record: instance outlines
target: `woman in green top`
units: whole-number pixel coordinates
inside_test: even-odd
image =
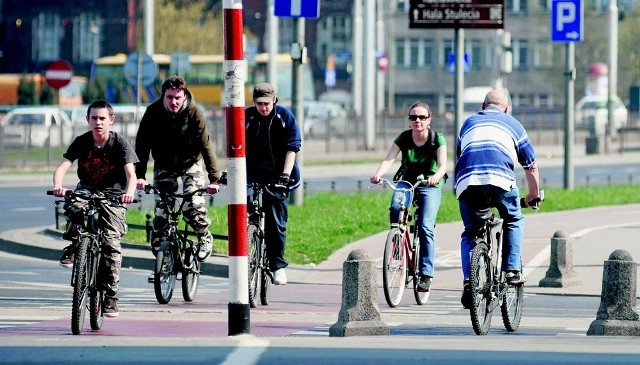
[[[442,186],[446,175],[447,155],[445,138],[442,133],[431,132],[431,109],[426,103],[418,102],[410,107],[408,117],[411,129],[404,131],[395,139],[386,156],[379,166],[376,172],[370,179],[371,183],[378,184],[381,178],[393,164],[398,154],[402,151],[402,159],[400,171],[394,179],[414,184],[421,175],[425,182],[416,188],[414,198],[418,206],[416,219],[420,244],[420,281],[418,287],[419,291],[425,292],[430,290],[431,280],[434,276],[435,246],[435,222],[441,200]],[[400,205],[406,198],[402,192],[396,192],[392,198],[390,210],[390,219],[393,224],[398,221]],[[410,187],[400,181],[398,187]],[[410,202],[404,202],[407,207]]]

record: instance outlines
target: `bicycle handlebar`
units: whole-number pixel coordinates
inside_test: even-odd
[[[535,210],[539,210],[539,206],[535,206],[529,205],[526,202],[524,197],[520,199],[520,206],[523,208],[531,208]],[[539,193],[540,198],[533,199],[530,203],[534,204],[539,203],[545,200],[544,191],[542,188]]]
[[[92,198],[96,200],[109,201],[116,200],[119,202],[121,201],[117,198],[113,197],[102,196],[104,197],[99,197],[93,196]],[[69,197],[75,192],[71,189],[66,189],[64,193],[65,197]],[[47,190],[45,195],[54,195],[53,190]],[[135,197],[131,203],[131,204],[138,203],[141,201]]]
[[[392,190],[397,191],[405,192],[406,191],[411,191],[413,190],[420,185],[424,184],[426,181],[425,179],[421,179],[419,178],[415,183],[411,185],[411,188],[399,188],[398,189],[397,184],[395,184],[389,180],[382,178],[381,178],[379,183],[375,185],[369,186],[372,187],[378,185],[385,185],[389,186]],[[400,181],[404,181],[408,183],[409,184],[410,183],[404,180],[398,180]]]
[[[164,196],[177,198],[184,199],[188,199],[198,194],[202,195],[207,194],[207,188],[200,188],[188,193],[183,193],[167,192],[159,190],[158,188],[150,184],[145,186],[144,191],[147,194],[153,194],[153,193]]]

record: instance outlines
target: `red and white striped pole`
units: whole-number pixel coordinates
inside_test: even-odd
[[[241,0],[223,0],[224,64],[224,100],[226,124],[227,162],[227,168],[229,199],[228,211],[229,261],[229,293],[228,316],[228,336],[250,333],[250,310],[248,294],[247,206],[245,130],[244,108],[245,104],[245,80],[246,68],[243,52],[243,8]]]

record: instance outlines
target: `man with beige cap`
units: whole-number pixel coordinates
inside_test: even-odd
[[[267,247],[267,256],[270,268],[274,275],[274,285],[284,285],[287,281],[285,270],[288,264],[285,260],[286,232],[288,217],[288,194],[300,185],[300,171],[295,161],[296,153],[301,149],[301,136],[299,126],[294,116],[288,109],[277,104],[278,100],[274,87],[268,83],[260,83],[254,86],[253,95],[254,106],[248,107],[245,111],[245,122],[247,177],[249,183],[253,182],[270,183],[276,181],[285,188],[275,191],[268,190],[263,196],[263,209],[265,213],[265,239]]]

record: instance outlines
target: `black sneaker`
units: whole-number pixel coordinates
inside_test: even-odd
[[[520,285],[524,283],[526,281],[523,276],[519,271],[510,271],[506,273],[506,280],[509,285]]]
[[[463,285],[463,290],[461,299],[461,303],[464,309],[469,309],[471,308],[473,304],[473,300],[469,282],[464,280]]]
[[[75,251],[74,247],[72,245],[68,246],[63,249],[63,253],[59,261],[60,266],[63,267],[68,268],[72,268],[74,263]]]
[[[114,318],[118,316],[119,315],[119,311],[117,307],[117,299],[111,297],[105,296],[104,308],[103,312],[106,317],[110,318]]]
[[[417,291],[420,292],[429,292],[430,290],[431,282],[432,278],[431,277],[426,275],[424,276],[420,275],[419,283],[417,287]]]

